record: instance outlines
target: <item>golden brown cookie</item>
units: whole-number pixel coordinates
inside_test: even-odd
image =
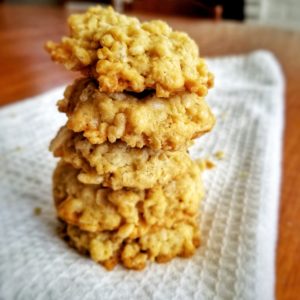
[[[174,31],[164,22],[157,20],[141,23],[138,19],[116,13],[111,7],[107,8],[99,6],[89,8],[85,13],[71,15],[68,20],[70,32],[69,36],[63,37],[60,43],[48,42],[46,48],[53,60],[62,64],[68,69],[81,71],[85,75],[98,79],[100,91],[108,93],[128,91],[141,92],[147,89],[154,89],[158,97],[168,97],[172,94],[184,91],[195,93],[200,96],[205,96],[209,87],[213,85],[213,78],[203,59],[199,57],[199,51],[197,45],[186,33]]]
[[[136,147],[141,148],[145,146],[155,149],[173,150],[187,147],[194,138],[198,137],[211,130],[215,122],[214,116],[204,99],[195,94],[185,93],[179,94],[167,99],[158,98],[154,93],[140,95],[121,93],[107,94],[100,92],[95,81],[85,78],[76,81],[66,89],[63,100],[58,101],[59,110],[66,113],[68,117],[67,127],[73,131],[80,132],[93,144],[101,144],[107,141],[113,143],[120,139],[131,147]]]
[[[90,144],[88,140],[80,133],[75,133],[63,126],[51,143],[50,149],[56,157],[62,157],[64,161],[73,165],[73,167],[80,170],[78,177],[80,182],[88,184],[98,184],[117,190],[123,188],[147,189],[159,184],[165,184],[175,177],[186,172],[193,167],[194,163],[189,156],[186,150],[172,151],[153,150],[145,147],[140,149],[128,147],[124,142],[117,142],[112,144],[108,142],[100,145]]]
[[[198,165],[196,163],[185,173],[179,175],[165,185],[157,185],[152,188],[143,190],[133,189],[123,189],[115,191],[96,184],[90,185],[81,183],[77,178],[79,171],[66,162],[61,161],[58,165],[54,173],[53,180],[53,191],[55,204],[59,218],[68,223],[77,226],[82,230],[92,232],[109,231],[113,230],[118,232],[122,235],[129,236],[135,235],[145,227],[154,226],[165,226],[169,227],[178,222],[197,217],[200,203],[204,193]]]
[[[111,270],[119,263],[129,269],[142,270],[146,265],[148,260],[163,263],[167,262],[176,256],[185,257],[189,257],[193,255],[200,244],[200,235],[198,227],[197,220],[192,218],[188,218],[178,222],[169,227],[150,226],[147,231],[144,231],[132,237],[119,236],[118,232],[110,231],[92,233],[84,231],[73,225],[65,224],[65,237],[73,247],[75,247],[79,252],[90,255],[93,260],[103,265],[106,269]]]

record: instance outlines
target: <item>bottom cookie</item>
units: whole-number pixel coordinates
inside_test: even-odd
[[[164,263],[169,261],[176,256],[185,257],[189,257],[193,255],[200,244],[200,235],[198,227],[197,220],[193,219],[188,219],[175,224],[171,228],[154,226],[146,229],[135,237],[122,239],[116,232],[109,231],[94,233],[84,231],[75,226],[64,223],[63,233],[65,238],[71,246],[75,248],[81,253],[90,255],[93,260],[103,265],[106,269],[111,270],[119,263],[129,269],[141,270],[146,267],[147,261],[154,261],[160,263]]]
[[[83,184],[77,178],[80,170],[60,160],[54,173],[53,180],[53,193],[58,216],[66,224],[64,233],[71,245],[81,252],[90,254],[91,258],[111,270],[118,263],[123,264],[126,268],[139,270],[145,268],[147,261],[166,262],[177,256],[186,257],[193,255],[200,242],[198,222],[200,203],[204,194],[199,167],[196,163],[192,164],[190,169],[164,185],[156,185],[149,189],[142,190],[134,189],[122,189],[115,191],[96,184]]]

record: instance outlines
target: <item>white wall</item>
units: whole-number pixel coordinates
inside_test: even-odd
[[[293,29],[300,29],[300,0],[245,0],[245,10],[246,20],[251,21],[259,22],[259,23]]]

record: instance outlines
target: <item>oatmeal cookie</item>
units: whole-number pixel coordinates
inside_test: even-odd
[[[68,223],[77,226],[82,230],[93,232],[97,232],[110,230],[116,230],[121,235],[132,236],[150,226],[171,226],[177,222],[190,218],[194,218],[198,216],[199,205],[204,193],[198,165],[196,163],[185,173],[183,173],[164,185],[157,185],[152,188],[143,190],[133,189],[123,189],[115,191],[105,188],[100,185],[90,185],[81,183],[77,178],[79,171],[70,165],[62,161],[58,165],[54,173],[53,180],[53,191],[55,204],[59,218]]]
[[[67,113],[68,118],[67,127],[73,131],[80,132],[93,144],[101,144],[107,141],[114,143],[118,140],[125,142],[131,147],[136,147],[140,148],[147,146],[155,150],[161,149],[168,150],[176,150],[182,148],[186,148],[191,142],[190,140],[200,136],[211,130],[216,120],[204,99],[195,94],[185,93],[179,94],[167,99],[162,99],[151,93],[149,94],[139,95],[124,93],[120,93],[106,94],[99,91],[96,82],[87,78],[83,78],[77,80],[65,90],[64,98],[58,102],[59,111]]]
[[[213,83],[213,76],[207,69],[205,61],[199,57],[199,51],[197,45],[186,33],[174,31],[164,22],[157,20],[141,23],[138,19],[119,14],[110,7],[104,8],[99,6],[89,8],[85,13],[71,15],[68,20],[70,32],[69,36],[63,37],[60,43],[48,42],[46,48],[53,60],[62,64],[68,69],[81,71],[85,76],[94,77],[99,83],[99,90],[107,93],[128,91],[141,92],[147,89],[154,89],[158,97],[168,97],[172,94],[184,91],[195,93],[200,96],[204,96]]]
[[[121,142],[111,143],[107,142],[100,145],[90,144],[86,138],[80,133],[75,133],[63,126],[60,130],[54,140],[51,142],[50,149],[56,157],[62,157],[64,161],[73,165],[73,167],[79,169],[78,180],[83,183],[88,184],[97,184],[117,190],[123,188],[129,188],[146,189],[158,184],[162,185],[168,182],[173,178],[188,171],[194,164],[186,150],[172,151],[153,150],[145,147],[141,149],[128,147],[125,143]]]
[[[189,218],[175,223],[171,226],[150,226],[148,230],[132,236],[121,236],[115,231],[108,231],[92,233],[84,231],[73,225],[65,224],[65,239],[69,241],[70,245],[77,249],[79,252],[90,255],[93,260],[103,265],[106,269],[111,270],[119,263],[129,269],[142,270],[146,265],[148,260],[163,263],[167,262],[176,256],[185,257],[189,257],[193,255],[200,244],[200,235],[198,227],[197,220],[192,218]]]

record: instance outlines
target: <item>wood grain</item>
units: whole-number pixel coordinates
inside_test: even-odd
[[[269,28],[261,26],[231,22],[219,22],[167,17],[166,20],[175,28],[186,31],[199,43],[202,55],[211,56],[245,53],[257,49],[266,49],[272,51],[281,63],[286,79],[286,109],[285,114],[286,120],[284,144],[283,173],[279,231],[279,240],[277,252],[277,273],[276,292],[278,300],[289,300],[300,299],[300,262],[299,258],[300,248],[300,111],[300,84],[299,80],[300,68],[300,32],[295,32]],[[43,43],[49,39],[57,40],[66,31],[65,24],[65,18],[69,13],[61,8],[50,7],[14,6],[0,5],[0,59],[1,63],[0,74],[0,104],[10,103],[39,93],[61,84],[69,82],[77,75],[66,71],[60,66],[53,64],[43,49]],[[142,18],[151,18],[154,16],[142,16]]]

